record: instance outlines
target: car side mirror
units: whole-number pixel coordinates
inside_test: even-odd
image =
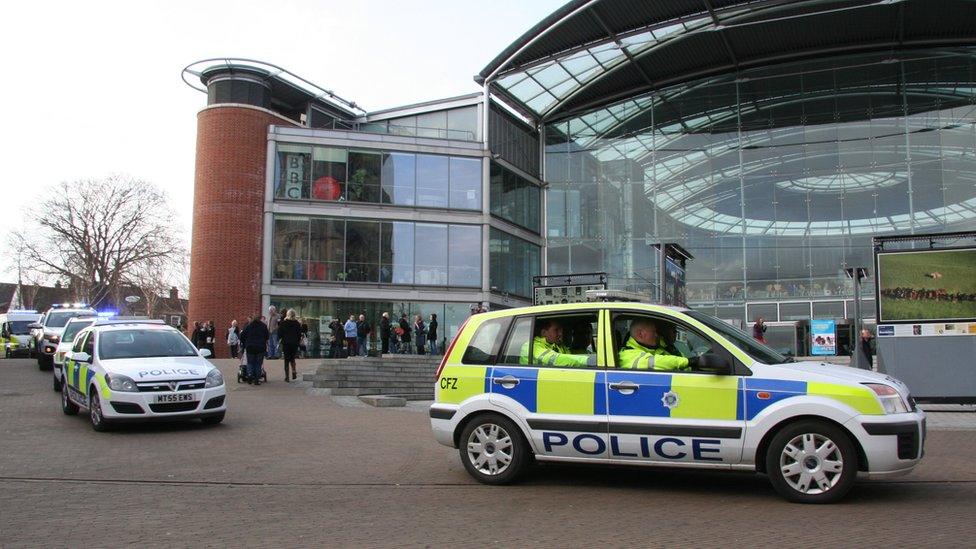
[[[203,348],[205,349],[199,349],[199,355],[204,358],[209,358],[211,355],[211,351],[208,349]]]
[[[28,329],[41,329],[44,327],[39,323],[35,322],[28,325]]]
[[[727,375],[732,373],[732,367],[727,358],[713,353],[707,353],[702,355],[698,359],[697,370],[718,375]]]
[[[91,363],[91,357],[88,353],[84,352],[76,352],[71,354],[71,358],[73,361],[78,362]]]

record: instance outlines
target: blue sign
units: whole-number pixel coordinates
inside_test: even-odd
[[[836,336],[836,321],[832,319],[830,320],[821,320],[813,319],[811,322],[811,354],[816,356],[833,355],[837,355]]]

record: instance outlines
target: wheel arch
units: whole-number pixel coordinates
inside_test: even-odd
[[[756,472],[767,473],[766,460],[766,454],[769,446],[772,440],[781,430],[794,423],[807,420],[818,421],[826,423],[836,427],[846,434],[853,445],[858,457],[858,471],[868,471],[869,469],[867,457],[865,451],[860,442],[854,434],[842,424],[834,420],[824,416],[809,414],[784,419],[775,425],[765,433],[757,448],[755,456]]]
[[[452,437],[455,448],[460,448],[460,438],[461,434],[469,423],[480,416],[489,415],[497,415],[505,418],[514,423],[519,428],[519,433],[529,452],[534,455],[534,449],[531,444],[529,435],[525,432],[525,428],[520,420],[516,416],[505,411],[494,408],[487,409],[482,408],[469,413],[459,420],[453,432]]]

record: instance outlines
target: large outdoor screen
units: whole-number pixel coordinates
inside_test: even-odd
[[[976,249],[958,250],[936,250],[878,253],[878,294],[879,322],[961,320],[976,320]]]

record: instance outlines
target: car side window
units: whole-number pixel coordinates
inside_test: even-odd
[[[94,348],[95,332],[89,332],[83,344],[83,352],[87,353],[90,357],[94,358]]]
[[[82,352],[84,345],[85,340],[88,336],[90,332],[83,332],[80,336],[75,339],[73,347],[71,352]]]
[[[612,327],[617,364],[621,367],[634,353],[625,353],[625,348],[655,348],[657,356],[671,356],[689,359],[713,352],[725,358],[732,364],[733,358],[725,348],[687,325],[666,317],[635,314],[616,314],[613,320]],[[653,368],[657,371],[670,368]],[[696,372],[692,367],[688,372]]]
[[[529,344],[523,344],[519,350],[519,363],[548,367],[588,368],[597,366],[596,337],[598,326],[598,314],[594,312],[556,315],[541,315],[536,317],[533,328],[533,336]]]
[[[461,360],[462,364],[481,365],[492,364],[497,354],[511,318],[506,318],[486,320],[480,325],[472,338]]]
[[[520,361],[521,350],[524,346],[528,345],[531,337],[533,319],[530,317],[523,317],[516,320],[510,334],[504,350],[499,360],[500,364],[525,364]]]

